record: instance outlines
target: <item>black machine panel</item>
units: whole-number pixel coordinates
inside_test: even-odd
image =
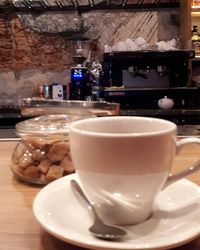
[[[90,95],[89,76],[88,70],[86,67],[78,66],[76,67],[71,68],[71,78],[70,95],[70,99],[84,100],[86,96]]]
[[[104,53],[103,61],[104,79],[104,86],[110,87],[113,86],[121,86],[123,85],[127,88],[139,88],[178,87],[187,87],[190,72],[189,71],[189,59],[196,57],[194,51],[184,51],[180,50],[166,51],[146,51],[122,52],[108,53]]]

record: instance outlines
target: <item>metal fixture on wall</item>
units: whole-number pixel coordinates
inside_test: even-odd
[[[51,35],[58,35],[62,37],[74,38],[74,36],[81,36],[86,33],[88,38],[92,40],[98,39],[100,33],[95,28],[95,19],[87,22],[86,18],[83,17],[84,13],[93,10],[105,10],[112,11],[120,9],[123,9],[128,11],[136,9],[137,10],[143,10],[147,8],[153,8],[155,11],[155,8],[176,8],[179,6],[180,0],[173,0],[175,1],[168,0],[168,2],[160,0],[161,1],[153,0],[155,1],[147,0],[146,1],[140,0],[135,0],[135,2],[131,1],[131,3],[127,0],[69,0],[3,0],[0,4],[0,13],[6,13],[6,17],[13,13],[17,14],[23,25],[28,31],[33,30],[34,32],[43,33]]]
[[[76,0],[71,0],[69,6],[69,1],[65,0],[54,1],[40,0],[7,0],[0,4],[0,14],[2,10],[6,11],[12,10],[11,15],[13,12],[17,15],[21,22],[23,27],[28,31],[32,31],[52,36],[58,36],[63,37],[68,39],[72,38],[73,39],[79,36],[83,36],[87,31],[87,37],[93,40],[97,39],[98,35],[98,31],[94,28],[95,24],[95,20],[90,20],[86,23],[86,19],[83,15],[79,10],[79,2]],[[62,10],[64,9],[62,8],[73,5],[73,9],[67,12]],[[55,12],[50,10],[51,7],[59,8],[60,11]],[[90,0],[88,2],[92,8],[94,1]],[[5,14],[5,18],[11,17],[10,13]],[[68,1],[68,5],[64,5],[67,3]],[[40,7],[41,11],[38,11]],[[23,11],[20,10],[27,10]]]
[[[83,5],[81,0],[73,0],[69,1],[65,0],[25,0],[4,0],[0,5],[0,13],[9,12],[29,12],[31,11],[40,13],[46,11],[55,11],[53,12],[62,11],[70,11],[77,10],[80,12],[87,12],[93,10],[115,10],[119,9],[134,10],[146,9],[165,8],[178,8],[181,0],[170,0],[166,1],[158,0],[150,1],[137,0],[133,3],[126,0],[87,0],[87,5],[84,1]]]
[[[95,20],[91,21],[91,19],[88,24],[83,17],[83,13],[93,10],[105,10],[112,11],[120,9],[123,9],[128,11],[133,10],[142,10],[152,8],[155,10],[155,8],[176,8],[180,5],[180,0],[168,0],[168,2],[163,0],[147,0],[145,1],[141,0],[137,0],[129,2],[128,0],[66,0],[3,0],[0,4],[0,13],[4,13],[8,14],[11,13],[17,14],[23,25],[28,31],[32,30],[35,32],[44,33],[52,35],[58,35],[69,38],[72,37],[85,34],[88,30],[87,36],[91,36],[88,38],[94,40],[98,38],[98,31],[94,29],[95,24]],[[66,16],[66,11],[68,12]]]

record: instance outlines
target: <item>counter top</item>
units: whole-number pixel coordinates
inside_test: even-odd
[[[177,132],[179,137],[192,136],[200,137],[200,125],[178,125],[178,130]],[[16,141],[20,140],[20,138],[18,134],[16,134],[16,130],[13,128],[5,129],[1,129],[0,127],[0,141],[6,141],[10,140],[12,141]]]
[[[76,250],[81,250],[82,248],[65,243],[53,237],[42,229],[34,217],[32,211],[32,206],[35,195],[40,191],[42,187],[28,185],[28,184],[18,181],[13,175],[9,166],[12,153],[17,141],[5,141],[0,143],[0,195],[1,198],[0,203],[0,220],[1,224],[0,231],[0,249],[5,250]],[[176,159],[173,168],[175,172],[183,168],[198,159],[200,154],[200,146],[194,145],[184,149]],[[200,237],[191,242],[180,247],[173,249],[180,250],[195,250],[200,249]],[[200,186],[200,173],[191,175],[188,179],[189,179]]]

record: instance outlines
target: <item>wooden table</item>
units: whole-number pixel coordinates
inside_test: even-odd
[[[40,191],[41,187],[35,187],[21,182],[14,178],[9,166],[12,152],[17,142],[15,141],[7,142],[9,141],[1,142],[0,143],[0,250],[72,250],[77,249],[79,250],[84,249],[63,242],[51,236],[42,229],[35,219],[32,212],[32,205],[35,195]],[[174,171],[176,171],[191,163],[200,157],[200,147],[195,145],[193,146],[189,146],[176,158],[174,165]],[[200,237],[185,245],[174,249],[177,250],[200,250]],[[196,173],[187,178],[200,185],[200,173]]]

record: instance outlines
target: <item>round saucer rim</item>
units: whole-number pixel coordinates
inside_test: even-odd
[[[129,243],[125,241],[119,242],[108,242],[97,239],[92,237],[92,241],[90,239],[86,242],[79,237],[76,239],[70,237],[70,235],[65,235],[65,237],[57,233],[46,225],[43,222],[40,218],[40,216],[37,211],[39,199],[44,195],[53,189],[58,188],[58,189],[63,188],[64,183],[68,190],[67,183],[72,179],[79,180],[76,173],[61,178],[50,183],[40,190],[36,196],[33,203],[33,213],[36,219],[43,229],[52,235],[61,240],[67,243],[78,246],[88,248],[95,247],[95,249],[104,250],[108,249],[113,250],[117,250],[121,249],[128,250],[136,250],[136,249],[140,250],[145,247],[141,247],[134,245],[136,244]],[[163,243],[161,242],[157,244],[153,243],[150,243],[150,246],[146,246],[145,249],[149,250],[164,249],[169,249],[180,246],[189,242],[196,238],[200,235],[200,219],[199,222],[199,227],[188,236],[185,235],[184,239],[180,240],[176,242]],[[196,191],[200,192],[200,187],[196,184],[192,182],[187,179],[183,179],[178,182],[185,184],[183,185],[188,185],[188,187],[192,188]],[[67,192],[66,194],[66,200],[67,198]],[[172,185],[176,185],[176,183]]]

